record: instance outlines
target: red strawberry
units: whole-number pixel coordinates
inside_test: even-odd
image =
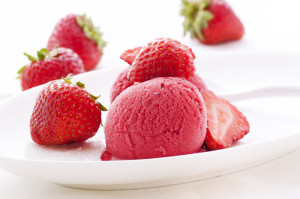
[[[242,23],[236,15],[228,3],[223,0],[189,0],[182,0],[183,5],[182,6],[181,15],[185,16],[185,20],[183,24],[184,28],[184,34],[189,31],[192,38],[196,37],[199,41],[205,44],[215,44],[224,42],[228,41],[237,40],[241,39],[244,34],[244,28]]]
[[[128,79],[133,82],[141,82],[157,77],[171,76],[182,77],[188,78],[194,74],[195,70],[194,62],[195,56],[191,49],[177,41],[169,38],[160,38],[151,42],[146,46],[141,49],[139,53],[134,60],[128,74]]]
[[[32,56],[25,53],[24,54],[28,57],[31,62],[30,64],[25,66],[18,71],[20,80],[21,80],[21,84],[22,90],[24,90],[43,84],[52,80],[59,79],[71,73],[75,75],[84,72],[84,66],[82,61],[76,53],[70,49],[64,48],[56,48],[50,52],[46,49],[42,49],[37,52],[38,58]]]
[[[232,146],[232,144],[242,138],[249,132],[250,128],[249,124],[245,116],[234,106],[226,100],[216,96],[213,92],[208,90],[203,90],[202,94],[205,104],[207,111],[207,119],[208,117],[207,126],[207,131],[205,141],[205,145],[208,149],[213,150],[226,148]]]
[[[75,51],[79,55],[83,62],[86,70],[91,70],[95,68],[100,61],[103,54],[103,49],[106,43],[102,38],[102,33],[98,30],[100,29],[94,26],[91,20],[86,17],[86,15],[78,15],[70,14],[60,20],[56,25],[52,34],[49,39],[47,49],[51,50],[57,46],[69,48]]]
[[[129,49],[124,52],[121,54],[120,58],[126,62],[130,65],[131,65],[134,60],[142,48],[143,47],[137,47],[135,48]]]
[[[64,81],[58,80],[48,83],[39,94],[35,103],[35,104],[30,121],[30,130],[33,141],[41,145],[59,145],[77,142],[82,142],[96,134],[101,123],[101,110],[107,110],[100,103],[95,101],[98,98],[88,93],[84,88],[84,84],[77,82],[75,86],[71,82],[68,76]]]

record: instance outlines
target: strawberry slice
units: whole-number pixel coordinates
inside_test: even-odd
[[[125,51],[121,54],[120,58],[126,62],[130,65],[131,65],[134,60],[142,48],[143,47],[134,47],[136,48],[129,49]]]
[[[204,100],[207,111],[207,119],[208,117],[207,126],[207,131],[205,141],[205,145],[208,149],[213,150],[221,149],[229,147],[235,142],[242,138],[249,132],[250,128],[249,124],[245,116],[234,106],[228,101],[217,96],[211,91],[207,90],[201,92]]]

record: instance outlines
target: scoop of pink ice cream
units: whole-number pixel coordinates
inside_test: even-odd
[[[110,99],[112,103],[116,97],[124,90],[133,84],[132,82],[128,81],[127,77],[128,71],[129,73],[129,68],[127,68],[122,72],[120,73],[118,77],[115,81],[112,88],[111,93]]]
[[[116,157],[123,159],[138,159],[162,157],[195,153],[199,151],[203,143],[206,132],[206,122],[207,120],[206,111],[202,97],[197,87],[186,80],[181,78],[169,77],[159,77],[148,81],[131,86],[122,92],[114,101],[111,105],[106,119],[106,123],[104,129],[106,141],[106,151]]]
[[[127,68],[122,72],[121,72],[116,80],[113,85],[111,92],[111,95],[110,99],[112,103],[118,95],[127,88],[133,85],[134,84],[127,79],[127,75],[129,70],[129,68]],[[206,85],[202,79],[199,75],[195,73],[192,77],[188,78],[187,80],[194,84],[199,90],[201,92],[202,90],[207,89]]]
[[[206,84],[204,82],[200,76],[196,73],[194,73],[194,75],[187,79],[188,81],[192,83],[197,87],[200,92],[203,90],[206,90],[207,88]]]

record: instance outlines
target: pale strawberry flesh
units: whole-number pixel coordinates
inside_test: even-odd
[[[205,141],[205,145],[208,149],[213,150],[227,148],[231,146],[235,142],[242,138],[249,132],[250,128],[249,124],[246,118],[236,107],[226,100],[216,96],[212,91],[206,90],[202,92],[202,94],[205,104],[207,111],[207,119],[208,117],[207,126],[207,132]]]

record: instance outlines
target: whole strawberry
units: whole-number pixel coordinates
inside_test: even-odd
[[[19,75],[19,79],[21,80],[21,84],[22,90],[26,90],[33,87],[46,83],[53,80],[59,79],[66,76],[70,73],[74,75],[79,74],[84,72],[84,66],[82,61],[76,53],[70,49],[64,48],[55,48],[50,52],[46,49],[42,49],[37,52],[38,58],[36,58],[26,53],[24,53],[28,58],[31,62],[31,63],[23,67],[18,71]]]
[[[190,32],[192,38],[198,39],[201,43],[208,44],[216,44],[229,41],[237,40],[241,39],[244,34],[244,27],[241,21],[236,15],[228,3],[223,0],[182,0],[182,7],[181,14],[186,18],[183,24],[184,28],[184,34]]]
[[[167,38],[159,38],[149,43],[139,51],[131,66],[130,70],[128,74],[128,79],[133,82],[142,82],[151,79],[155,77],[164,77],[169,76],[183,77],[188,78],[194,74],[195,70],[194,62],[195,56],[191,49],[188,47],[173,39]]]
[[[98,98],[88,93],[84,88],[84,84],[77,82],[75,86],[70,82],[70,77],[66,77],[64,81],[58,80],[48,83],[39,94],[36,100],[30,121],[30,130],[33,141],[41,145],[59,145],[77,142],[82,142],[95,135],[98,130],[101,123],[101,110],[106,110],[106,108],[98,102],[94,101]]]
[[[49,39],[47,47],[50,51],[57,46],[69,48],[75,51],[79,55],[83,62],[86,70],[91,70],[95,68],[100,61],[102,57],[103,53],[103,49],[107,43],[102,39],[102,34],[99,30],[99,28],[94,26],[91,19],[86,17],[86,15],[80,15],[70,14],[60,20],[56,25]]]

